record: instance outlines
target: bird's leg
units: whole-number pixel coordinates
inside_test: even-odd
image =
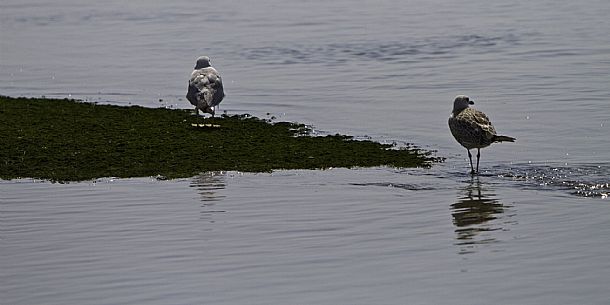
[[[470,152],[470,150],[467,150],[469,158],[471,169],[471,174],[475,174],[475,172],[473,166],[472,160],[472,156]]]
[[[480,148],[477,148],[477,164],[476,171],[478,174],[479,170],[479,166],[480,152]]]

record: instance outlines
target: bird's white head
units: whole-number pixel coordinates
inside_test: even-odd
[[[468,96],[464,95],[459,95],[455,97],[453,110],[453,114],[456,114],[469,107],[469,105],[473,105],[474,103]]]
[[[211,66],[211,62],[209,57],[207,56],[202,56],[198,58],[196,64],[195,69],[200,69],[204,68],[209,67]]]

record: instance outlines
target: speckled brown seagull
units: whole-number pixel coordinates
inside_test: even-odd
[[[471,174],[478,173],[479,167],[480,149],[486,147],[495,142],[514,142],[516,139],[512,137],[497,135],[494,127],[487,116],[482,112],[470,107],[474,102],[470,100],[468,96],[462,95],[458,95],[455,99],[452,113],[448,121],[449,127],[451,132],[454,137],[461,145],[467,149],[471,168]],[[477,159],[476,172],[473,166],[470,150],[475,148],[477,149]]]
[[[196,64],[189,80],[188,92],[186,96],[190,103],[195,107],[195,111],[198,116],[200,109],[205,113],[209,113],[214,116],[216,108],[225,96],[221,77],[217,70],[210,65],[210,58],[206,56],[198,57]]]

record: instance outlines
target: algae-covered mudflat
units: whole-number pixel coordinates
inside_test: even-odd
[[[233,170],[250,172],[269,171],[276,169],[316,169],[334,167],[362,167],[379,166],[410,167],[429,166],[435,159],[429,152],[407,147],[399,148],[371,141],[360,141],[344,135],[310,136],[308,128],[301,124],[282,122],[275,123],[246,115],[223,116],[219,118],[206,118],[194,116],[190,110],[102,105],[66,99],[26,98],[0,97],[0,179],[10,179],[28,177],[62,181],[74,181],[105,177],[119,177],[160,176],[170,178],[189,177],[204,171]]]

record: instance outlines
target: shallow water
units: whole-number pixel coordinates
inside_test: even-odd
[[[359,304],[399,303],[435,304],[449,301],[455,304],[517,303],[522,304],[574,304],[586,299],[588,304],[604,304],[608,298],[606,284],[609,271],[607,237],[610,232],[607,222],[608,204],[601,200],[574,196],[564,192],[523,185],[523,181],[484,175],[472,178],[454,174],[443,165],[437,170],[400,170],[385,168],[352,170],[338,169],[323,171],[283,171],[270,174],[206,173],[192,179],[160,181],[150,178],[115,180],[103,179],[93,182],[62,185],[28,181],[3,182],[2,226],[0,232],[2,245],[3,293],[9,304],[208,304],[281,304],[288,303]]]
[[[610,279],[608,256],[610,172],[609,102],[610,55],[610,4],[606,1],[516,1],[508,3],[427,1],[264,1],[250,4],[228,0],[219,5],[186,1],[150,4],[146,1],[86,3],[64,0],[51,4],[8,0],[0,3],[0,94],[14,96],[74,97],[102,103],[156,107],[190,108],[184,99],[186,80],[197,56],[207,54],[224,77],[227,96],[220,110],[312,124],[318,133],[345,133],[374,140],[416,144],[448,159],[430,169],[335,169],[323,171],[279,171],[271,174],[207,173],[188,179],[158,181],[152,178],[112,179],[57,185],[28,179],[0,182],[0,299],[9,304],[274,304],[281,303],[362,304],[493,304],[606,304],[610,296],[605,285]],[[446,121],[456,94],[470,94],[476,107],[489,115],[499,133],[517,137],[517,143],[498,144],[482,150],[481,175],[471,178],[466,153],[451,137]]]

